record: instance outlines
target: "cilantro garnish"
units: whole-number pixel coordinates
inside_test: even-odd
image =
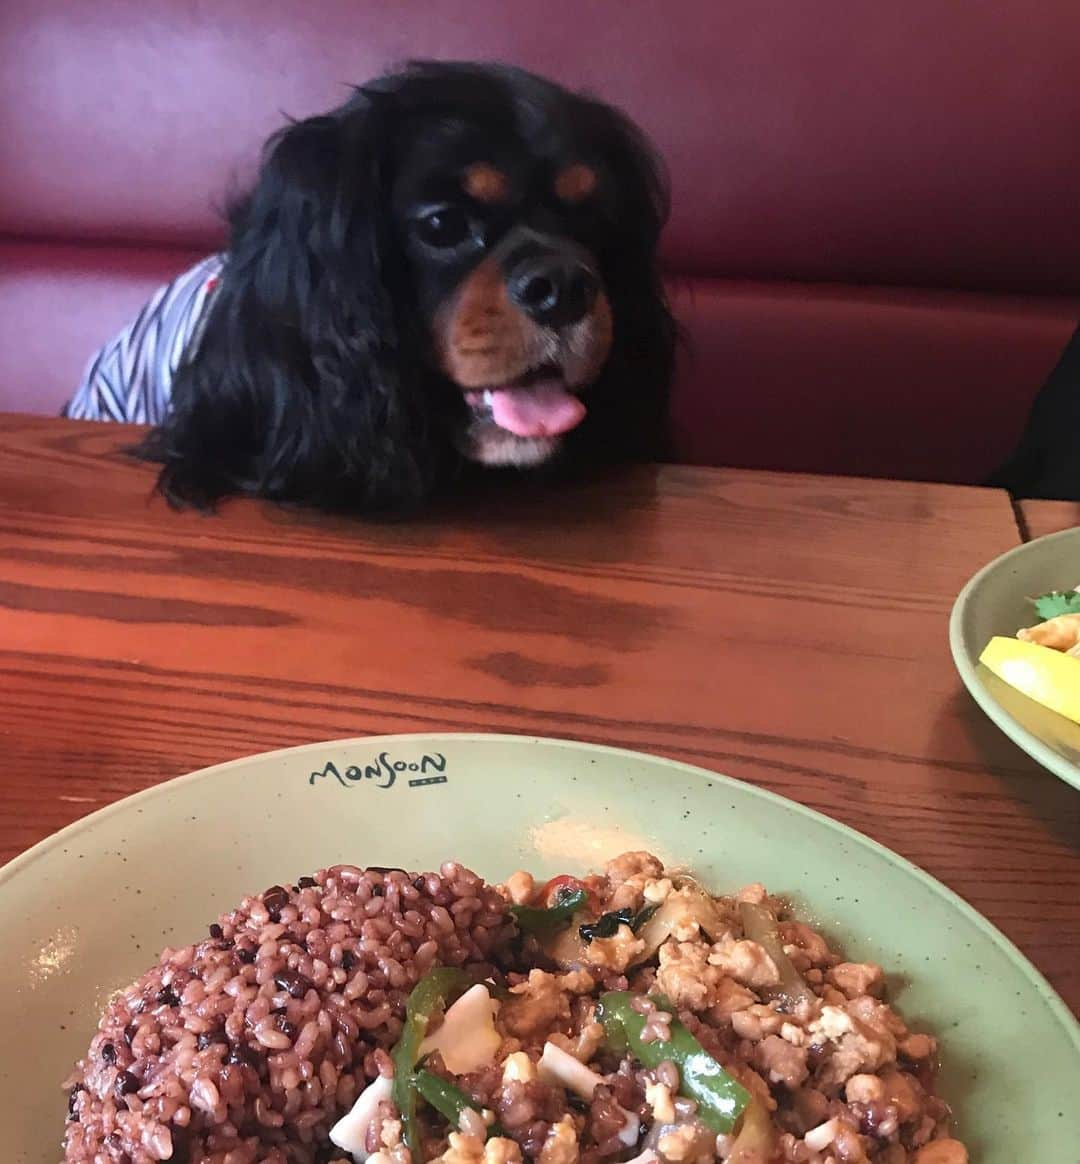
[[[1064,614],[1080,614],[1080,592],[1074,591],[1052,591],[1032,600],[1036,611],[1040,618],[1044,621]]]

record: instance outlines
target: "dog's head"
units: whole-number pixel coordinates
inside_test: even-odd
[[[537,466],[576,446],[598,455],[629,457],[653,454],[663,422],[673,331],[655,266],[655,247],[667,210],[660,168],[639,131],[613,108],[516,69],[498,66],[421,62],[361,87],[339,110],[290,125],[270,141],[255,189],[233,212],[233,237],[225,275],[198,354],[176,380],[174,413],[162,436],[200,429],[183,456],[166,457],[165,492],[186,501],[181,463],[215,462],[195,483],[196,500],[238,490],[331,505],[390,509],[425,495],[454,456],[489,466]],[[207,427],[232,426],[239,457],[214,440]]]
[[[468,412],[456,438],[465,456],[487,464],[529,465],[548,459],[588,413],[583,398],[604,367],[614,339],[609,286],[627,278],[618,268],[627,248],[651,254],[661,217],[660,185],[639,136],[612,110],[516,70],[425,65],[392,80],[401,130],[391,196],[393,216],[412,277],[414,298],[426,324],[428,355],[463,395]]]

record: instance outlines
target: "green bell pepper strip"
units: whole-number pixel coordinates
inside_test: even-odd
[[[556,904],[548,908],[521,906],[511,906],[510,910],[522,932],[543,937],[568,924],[575,913],[587,903],[589,894],[583,889],[576,889],[560,895],[556,900]]]
[[[633,1009],[632,1003],[636,996],[628,992],[618,991],[602,994],[596,1016],[604,1027],[607,1044],[612,1051],[628,1053],[648,1068],[654,1069],[666,1060],[672,1062],[680,1071],[679,1093],[697,1102],[699,1117],[712,1131],[729,1134],[750,1101],[750,1095],[702,1046],[682,1023],[673,1018],[670,1024],[670,1040],[643,1042],[642,1035],[647,1018]]]
[[[400,1038],[392,1053],[394,1072],[391,1096],[401,1115],[405,1142],[414,1161],[421,1160],[421,1145],[416,1113],[416,1083],[414,1073],[430,1019],[438,1010],[444,1008],[450,995],[462,991],[469,983],[469,977],[463,970],[449,967],[433,969],[420,980],[407,999],[405,1020]]]
[[[449,1122],[452,1130],[460,1130],[460,1119],[463,1111],[471,1109],[482,1115],[482,1110],[472,1097],[454,1084],[430,1071],[422,1069],[416,1073],[415,1080],[416,1089],[425,1100]],[[500,1135],[501,1131],[497,1124],[487,1129],[486,1135]]]

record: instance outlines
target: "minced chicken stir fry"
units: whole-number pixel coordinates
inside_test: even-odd
[[[208,941],[164,953],[158,966],[114,999],[72,1079],[65,1159],[89,1162],[189,1161],[193,1164],[325,1164],[329,1162],[480,1164],[632,1162],[636,1164],[776,1164],[967,1164],[968,1152],[949,1132],[949,1109],[933,1092],[936,1040],[910,1030],[882,997],[883,971],[877,964],[848,962],[758,884],[716,898],[648,853],[630,851],[584,879],[561,875],[541,885],[523,871],[494,888],[453,862],[434,875],[338,866],[251,899],[211,927]]]

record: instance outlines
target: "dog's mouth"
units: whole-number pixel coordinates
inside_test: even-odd
[[[555,437],[576,428],[583,421],[587,410],[582,401],[568,388],[561,370],[557,364],[550,362],[538,366],[508,382],[466,391],[464,397],[475,420],[491,424],[519,438]]]

